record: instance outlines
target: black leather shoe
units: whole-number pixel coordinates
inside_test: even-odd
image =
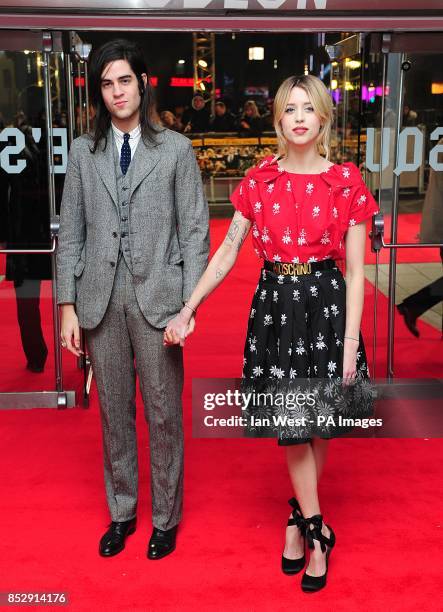
[[[37,364],[29,362],[27,362],[26,369],[34,373],[40,373],[44,372],[44,365]]]
[[[177,526],[176,526],[168,530],[163,531],[154,527],[148,546],[147,557],[151,560],[161,559],[174,551],[176,546],[176,540]]]
[[[419,337],[419,331],[416,326],[416,321],[417,317],[413,315],[409,308],[403,303],[397,305],[398,312],[404,317],[404,322],[409,330],[415,337]]]
[[[295,498],[291,498],[288,503],[290,504],[293,509],[291,516],[293,517],[288,519],[287,526],[297,526],[303,537],[303,542],[305,545],[305,522],[298,502]],[[301,558],[295,559],[289,559],[282,555],[282,561],[281,565],[283,573],[287,575],[294,575],[300,572],[305,565],[305,553]]]
[[[108,557],[116,555],[124,549],[126,537],[134,533],[136,528],[136,517],[128,521],[118,522],[111,522],[110,527],[100,540],[99,549],[99,553],[101,556]]]
[[[304,592],[315,592],[326,586],[326,581],[328,569],[328,561],[330,553],[336,541],[335,535],[332,529],[329,525],[326,525],[331,533],[328,538],[321,532],[323,521],[322,515],[315,515],[305,519],[306,529],[306,537],[309,549],[313,550],[315,548],[314,543],[314,539],[320,542],[321,551],[326,554],[326,572],[320,576],[312,576],[304,572],[301,583],[301,587]]]

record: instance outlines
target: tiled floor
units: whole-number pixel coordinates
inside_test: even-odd
[[[407,297],[438,278],[443,274],[442,264],[438,263],[422,263],[418,264],[408,263],[397,264],[396,283],[396,294],[395,303],[398,304]],[[427,311],[420,318],[440,330],[442,323],[442,303],[439,303],[433,308]],[[379,289],[384,295],[388,296],[389,282],[389,268],[388,264],[379,264]],[[374,283],[375,279],[375,265],[365,265],[367,279]]]

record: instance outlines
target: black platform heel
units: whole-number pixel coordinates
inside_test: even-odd
[[[303,544],[305,547],[305,532],[306,530],[305,523],[299,504],[295,498],[291,498],[288,502],[293,509],[291,516],[293,518],[288,518],[287,526],[297,526],[303,537]],[[289,559],[282,555],[282,571],[287,575],[294,575],[300,572],[305,565],[306,559],[304,554],[300,559]]]
[[[313,550],[315,548],[314,544],[314,540],[320,541],[320,546],[323,553],[326,551],[326,572],[321,576],[310,576],[305,572],[302,578],[301,585],[302,590],[306,592],[315,592],[321,589],[326,585],[326,581],[328,569],[328,561],[330,553],[336,541],[335,535],[332,529],[329,525],[326,525],[330,532],[329,538],[327,537],[321,532],[323,520],[322,515],[316,515],[305,519],[306,529],[306,537],[309,549]]]

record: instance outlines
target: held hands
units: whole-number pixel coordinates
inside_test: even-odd
[[[187,309],[182,309],[168,324],[164,333],[163,346],[170,346],[178,344],[182,347],[184,346],[186,337],[193,333],[195,326],[195,318],[193,314],[188,312]]]
[[[344,343],[344,349],[343,372],[342,382],[344,386],[348,386],[354,383],[356,375],[356,366],[357,352],[359,345],[359,343],[351,339],[345,338]]]

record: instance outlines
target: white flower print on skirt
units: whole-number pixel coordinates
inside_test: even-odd
[[[263,410],[263,406],[249,407],[245,412],[248,424],[244,434],[249,437],[278,437],[279,445],[288,445],[309,442],[313,437],[330,438],[352,431],[352,427],[335,426],[341,419],[366,418],[373,414],[375,392],[370,381],[364,343],[360,333],[357,357],[357,376],[354,384],[344,388],[342,381],[343,357],[346,306],[346,284],[338,268],[323,270],[321,275],[309,274],[298,276],[295,290],[294,277],[289,275],[279,276],[268,270],[262,270],[259,284],[260,288],[253,299],[251,310],[254,314],[249,320],[244,356],[246,361],[243,370],[242,389],[245,394],[249,392],[291,396],[298,393],[312,393],[315,398],[315,406],[266,406],[266,412],[272,416],[270,427],[254,426],[252,416]],[[296,417],[296,413],[307,415],[306,426],[288,427],[283,425],[282,415],[291,418]]]

